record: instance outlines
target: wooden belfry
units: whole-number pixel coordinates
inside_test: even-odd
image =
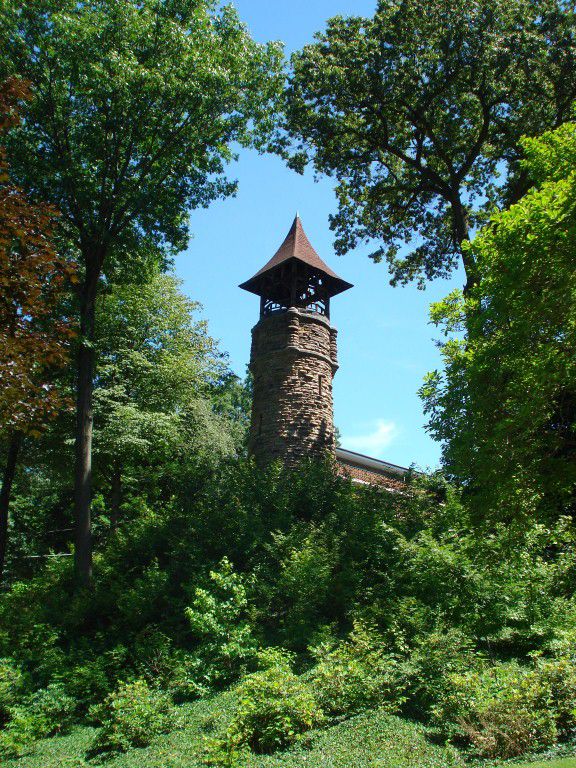
[[[308,240],[297,215],[282,245],[266,265],[240,287],[260,297],[260,320],[253,329],[250,366],[254,382],[254,390],[249,449],[260,464],[279,458],[293,465],[306,456],[320,455],[335,448],[332,397],[332,378],[337,369],[336,330],[330,324],[330,298],[353,286],[337,276],[320,258]]]
[[[338,277],[320,258],[310,243],[303,229],[300,218],[297,214],[284,241],[274,256],[250,279],[238,286],[261,297],[261,316],[295,307],[316,312],[330,318],[329,308],[330,298],[352,287],[352,285]]]

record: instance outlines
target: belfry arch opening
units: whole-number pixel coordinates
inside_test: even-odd
[[[299,216],[296,217],[284,241],[274,256],[249,280],[241,284],[240,287],[260,297],[260,318],[286,311],[292,307],[330,318],[330,298],[352,287],[350,283],[343,280],[326,265],[313,248],[304,231]]]

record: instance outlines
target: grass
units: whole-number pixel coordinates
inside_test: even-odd
[[[408,721],[376,711],[358,716],[333,727],[313,734],[298,748],[277,755],[253,758],[245,763],[246,768],[300,768],[304,766],[317,768],[463,768],[464,762],[453,750],[433,745],[428,741],[422,728]]]
[[[561,758],[559,759],[555,759],[548,761],[541,761],[519,764],[515,764],[513,768],[576,768],[576,758]]]
[[[361,715],[327,729],[310,733],[298,747],[288,751],[268,756],[250,756],[242,760],[242,768],[405,768],[463,768],[464,762],[452,751],[430,743],[421,727],[405,720],[376,711]],[[213,699],[181,707],[184,723],[183,728],[156,739],[153,744],[144,749],[136,749],[113,757],[100,764],[108,768],[202,768],[205,740],[226,719],[227,701],[224,695]],[[37,742],[27,754],[16,760],[3,761],[1,768],[94,768],[96,762],[86,757],[97,729],[77,726],[70,734]]]
[[[242,768],[465,768],[464,760],[453,750],[432,744],[421,726],[379,711],[371,711],[326,729],[310,733],[293,749],[267,756],[250,755],[241,761]],[[203,768],[206,739],[220,730],[229,719],[230,695],[223,694],[214,698],[179,707],[184,727],[158,738],[148,747],[114,755],[104,761],[86,757],[98,729],[89,727],[76,727],[67,735],[39,741],[22,758],[2,761],[2,768],[126,768]],[[502,764],[502,768],[576,768],[576,758],[571,757],[520,763],[510,762]]]
[[[183,723],[183,728],[158,738],[146,749],[134,749],[124,754],[118,754],[100,763],[108,768],[198,768],[202,766],[201,757],[203,749],[205,730],[204,721],[214,713],[214,700],[207,702],[200,702],[180,707]],[[2,763],[2,768],[86,768],[98,765],[99,760],[89,760],[87,756],[97,731],[94,727],[76,727],[67,735],[39,741],[31,748],[30,752],[18,759],[8,760]]]

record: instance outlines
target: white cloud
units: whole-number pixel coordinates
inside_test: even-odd
[[[343,448],[367,454],[375,458],[382,458],[381,454],[398,436],[399,430],[395,422],[378,419],[375,423],[375,427],[363,435],[349,436],[343,437],[341,442]]]

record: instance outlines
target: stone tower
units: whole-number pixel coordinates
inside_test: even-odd
[[[249,444],[249,451],[261,465],[278,458],[292,466],[305,456],[320,456],[335,449],[332,391],[332,380],[337,368],[337,330],[330,325],[330,298],[353,286],[338,277],[318,256],[303,230],[300,219],[297,215],[288,234],[273,258],[249,280],[239,287],[260,296],[260,320],[253,328],[250,364],[254,389]]]

